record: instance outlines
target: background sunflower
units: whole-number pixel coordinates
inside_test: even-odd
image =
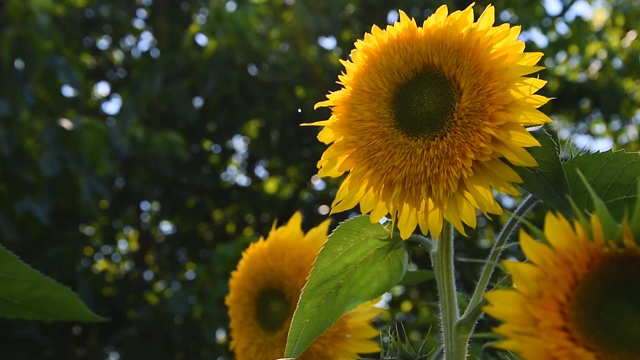
[[[283,356],[290,322],[301,292],[317,254],[326,240],[330,219],[304,234],[301,228],[302,215],[296,212],[285,226],[273,228],[266,239],[262,238],[248,247],[229,281],[230,292],[225,302],[229,309],[231,346],[238,360],[274,360]],[[382,309],[373,307],[375,301],[362,305],[344,316],[332,327],[313,343],[299,359],[328,359],[345,360],[358,358],[358,353],[374,353],[380,351],[380,342],[375,338],[380,333],[370,325],[371,321],[379,315]]]
[[[592,215],[590,224],[585,227],[575,220],[573,226],[562,216],[548,213],[545,220],[543,243],[535,240],[524,231],[520,235],[520,244],[530,263],[508,261],[504,263],[513,281],[513,289],[494,290],[485,295],[490,304],[483,310],[488,314],[504,322],[493,331],[505,337],[495,345],[503,349],[514,351],[527,360],[559,359],[640,359],[639,329],[640,309],[638,301],[640,297],[640,249],[628,225],[622,224],[622,235],[620,239],[610,239],[605,237],[600,220],[596,215]]]

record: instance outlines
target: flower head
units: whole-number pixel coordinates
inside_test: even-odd
[[[328,220],[304,234],[301,228],[301,214],[297,213],[292,216],[287,225],[272,229],[267,239],[261,238],[246,249],[237,268],[232,274],[229,282],[230,290],[225,302],[228,307],[230,319],[231,347],[238,360],[272,360],[283,357],[290,323],[299,297],[316,256],[326,239],[330,221]],[[371,320],[381,313],[381,309],[373,307],[373,303],[366,303],[344,316],[306,350],[300,359],[356,359],[358,353],[374,353],[380,350],[380,344],[373,339],[379,332],[370,325]]]
[[[422,233],[438,237],[446,219],[464,234],[464,224],[476,227],[476,208],[485,213],[501,214],[502,209],[493,197],[492,188],[511,194],[519,193],[513,184],[522,180],[502,159],[516,166],[536,166],[536,162],[524,148],[540,145],[524,127],[552,121],[536,109],[550,99],[535,94],[546,82],[525,76],[543,68],[536,65],[542,53],[525,53],[523,43],[517,39],[521,28],[505,24],[494,27],[494,8],[489,5],[475,23],[472,7],[449,14],[444,4],[420,26],[401,11],[399,21],[383,30],[375,26],[362,40],[356,42],[350,61],[343,61],[346,70],[339,78],[341,89],[328,95],[328,100],[318,103],[315,107],[329,107],[333,111],[329,119],[311,124],[324,127],[318,136],[320,141],[329,145],[318,164],[320,176],[337,177],[349,172],[340,187],[332,206],[332,213],[347,210],[359,204],[362,212],[371,214],[371,221],[376,222],[389,213],[405,240],[419,226]]]
[[[520,234],[520,244],[530,263],[508,261],[504,263],[513,280],[513,289],[493,290],[485,295],[490,305],[484,308],[485,312],[504,322],[493,331],[504,336],[504,340],[497,343],[497,347],[517,352],[526,360],[581,359],[603,360],[608,359],[623,360],[640,359],[640,248],[635,241],[629,226],[622,224],[622,239],[606,239],[598,215],[591,216],[590,226],[583,226],[577,221],[572,225],[563,217],[550,214],[546,216],[544,230],[546,243],[536,241],[522,230]]]

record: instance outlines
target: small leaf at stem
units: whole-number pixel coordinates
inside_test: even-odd
[[[435,274],[433,270],[417,270],[415,271],[407,271],[404,276],[400,282],[400,285],[414,285],[422,283],[431,280],[435,279]]]
[[[376,298],[397,284],[404,276],[408,261],[408,255],[403,242],[399,236],[391,236],[389,229],[378,223],[371,223],[369,216],[359,216],[341,223],[326,241],[315,262],[302,293],[293,317],[286,345],[285,357],[297,358],[321,335],[345,314],[362,304]]]

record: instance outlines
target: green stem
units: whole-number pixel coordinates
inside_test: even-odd
[[[466,310],[460,319],[459,324],[460,330],[465,333],[470,333],[481,314],[480,308],[482,304],[485,292],[505,243],[511,236],[519,224],[521,219],[537,204],[537,200],[532,195],[528,195],[510,217],[502,229],[493,245],[486,262],[482,270],[480,278]]]
[[[438,240],[434,242],[431,253],[432,264],[435,272],[438,291],[441,317],[441,322],[444,352],[444,359],[449,360],[462,360],[466,359],[467,344],[468,337],[460,337],[458,333],[456,324],[459,318],[459,313],[455,283],[454,252],[453,242],[454,237],[452,224],[445,222],[441,236]]]

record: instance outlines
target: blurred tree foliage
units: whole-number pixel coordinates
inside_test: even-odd
[[[442,3],[400,0],[308,1],[293,0],[183,1],[159,0],[4,0],[0,6],[0,242],[36,268],[75,290],[94,311],[112,319],[104,324],[56,323],[0,320],[0,354],[9,359],[229,359],[225,298],[228,278],[248,243],[267,233],[275,219],[286,219],[299,208],[304,214],[306,228],[319,223],[327,213],[338,182],[313,176],[324,146],[316,141],[317,129],[298,125],[327,118],[327,110],[312,110],[328,91],[337,89],[336,78],[355,41],[375,24],[382,27],[395,19],[399,8],[421,21]],[[640,0],[547,0],[542,3],[495,1],[497,21],[522,25],[528,51],[543,51],[545,69],[539,76],[550,81],[543,94],[556,98],[542,109],[554,117],[561,142],[572,142],[571,151],[620,148],[637,151],[640,120],[640,42],[637,38],[640,21]],[[415,343],[438,327],[433,314],[434,283],[394,288],[387,324],[403,321],[408,338]],[[482,259],[500,219],[482,225],[479,244],[458,241],[459,257]],[[471,291],[478,268],[476,263],[462,263],[459,282],[463,290]],[[419,267],[429,267],[427,254],[416,248],[412,257]],[[467,7],[468,1],[447,1],[451,10]],[[503,198],[504,207],[514,207],[515,199]],[[489,2],[481,0],[475,6],[479,13]],[[350,214],[338,214],[335,222]]]

